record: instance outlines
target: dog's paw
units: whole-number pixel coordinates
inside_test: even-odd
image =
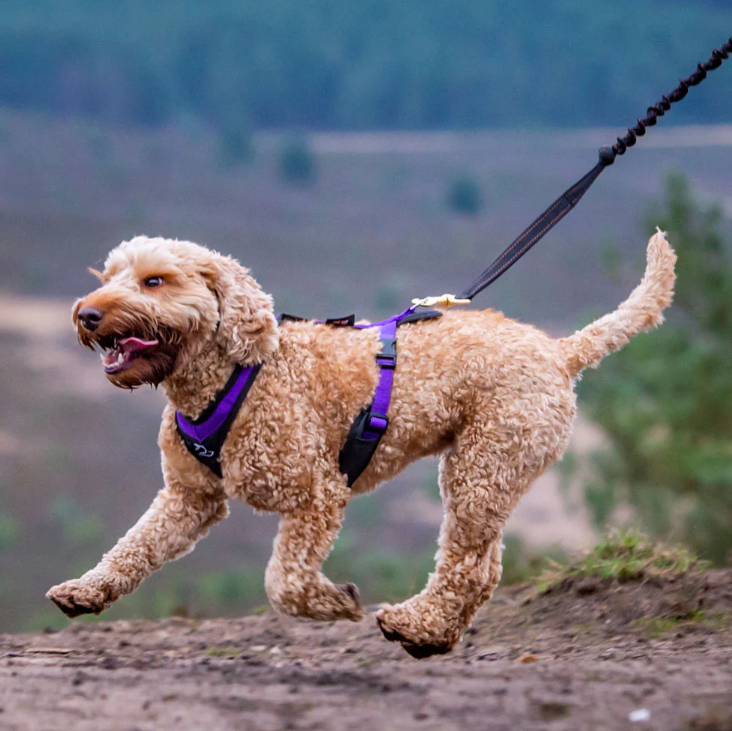
[[[408,654],[416,659],[424,659],[437,654],[445,654],[451,651],[460,639],[460,632],[442,632],[433,627],[428,631],[427,623],[428,617],[417,616],[406,603],[395,607],[387,605],[378,611],[375,616],[379,628],[386,639],[393,642],[399,642]]]
[[[108,592],[84,583],[79,578],[54,586],[46,593],[46,597],[53,601],[62,612],[71,618],[86,614],[99,614],[111,603]]]
[[[352,583],[342,584],[333,584],[329,582],[321,585],[313,598],[309,600],[305,613],[312,618],[325,621],[340,620],[360,621],[364,615],[363,608],[360,601],[360,594],[356,585]]]
[[[343,620],[360,621],[364,615],[363,608],[361,604],[359,591],[355,584],[350,583],[344,584],[334,584],[325,579],[313,593],[307,592],[307,605],[304,609],[304,614],[311,618],[323,621]]]
[[[335,584],[335,589],[342,595],[343,599],[339,604],[339,611],[343,614],[338,618],[347,619],[353,621],[360,621],[364,615],[363,608],[360,601],[360,593],[358,587],[352,583]]]
[[[267,585],[268,597],[274,609],[285,615],[323,621],[345,620],[356,621],[363,619],[364,613],[360,601],[358,588],[353,584],[333,584],[324,576],[316,583],[297,583],[290,576],[287,581],[275,582],[270,575]]]

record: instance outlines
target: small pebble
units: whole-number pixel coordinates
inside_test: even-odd
[[[646,722],[650,720],[651,716],[650,712],[647,708],[642,708],[634,711],[629,714],[629,720],[632,722]]]

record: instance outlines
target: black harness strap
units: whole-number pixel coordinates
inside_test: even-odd
[[[229,431],[249,391],[261,368],[261,363],[245,368],[237,363],[231,376],[225,385],[196,420],[190,420],[176,410],[176,425],[178,433],[189,452],[221,479],[221,451]]]
[[[713,51],[710,59],[704,63],[697,66],[697,70],[686,79],[682,79],[676,89],[668,96],[664,95],[659,102],[648,108],[646,118],[638,120],[636,125],[628,130],[627,134],[611,146],[601,148],[599,152],[599,161],[587,174],[560,197],[516,239],[499,256],[478,278],[475,282],[458,296],[459,299],[471,299],[502,275],[526,253],[568,213],[572,210],[605,168],[613,163],[616,156],[624,154],[628,148],[636,144],[637,138],[644,135],[647,127],[654,126],[658,118],[668,111],[673,103],[679,102],[687,95],[689,87],[696,86],[707,76],[707,72],[718,68],[732,51],[732,37],[723,46]]]

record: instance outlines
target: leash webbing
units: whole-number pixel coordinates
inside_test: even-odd
[[[732,51],[732,37],[723,46],[713,51],[710,59],[702,64],[698,64],[696,71],[686,79],[681,79],[679,84],[669,96],[664,95],[660,101],[648,108],[646,118],[637,120],[635,127],[629,127],[626,136],[617,138],[615,144],[599,149],[599,162],[581,179],[566,191],[519,236],[513,241],[473,284],[461,293],[457,298],[470,300],[503,274],[537,243],[563,218],[575,207],[603,170],[614,162],[616,156],[624,154],[628,148],[636,144],[637,138],[644,135],[647,127],[654,126],[658,120],[672,105],[685,97],[690,87],[698,85],[706,76],[708,71],[718,68]]]
[[[559,198],[540,216],[508,247],[501,254],[480,276],[473,284],[457,297],[461,299],[471,299],[498,278],[527,252],[550,230],[565,216],[572,210],[599,175],[605,169],[605,164],[598,162],[593,169]]]

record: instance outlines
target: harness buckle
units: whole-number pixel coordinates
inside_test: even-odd
[[[469,299],[462,299],[458,298],[453,294],[444,294],[440,296],[430,296],[423,298],[416,298],[412,300],[412,305],[419,307],[427,307],[440,306],[449,307],[459,305],[469,305],[472,301]]]
[[[381,338],[382,349],[375,357],[378,366],[383,369],[390,370],[395,370],[397,357],[396,346],[396,338]]]

